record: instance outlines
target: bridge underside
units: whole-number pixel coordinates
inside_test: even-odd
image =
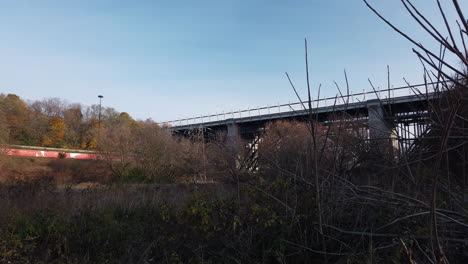
[[[197,130],[202,130],[204,137],[208,140],[220,139],[232,142],[237,138],[251,142],[260,136],[264,131],[268,123],[280,121],[288,121],[307,122],[311,118],[316,122],[326,126],[345,122],[354,126],[360,126],[364,138],[371,140],[387,140],[391,138],[398,138],[400,147],[409,147],[414,140],[427,129],[428,101],[420,98],[415,100],[414,96],[410,98],[401,98],[392,102],[376,100],[372,100],[343,106],[325,107],[311,110],[311,113],[307,110],[296,111],[251,117],[235,118],[218,121],[208,122],[186,126],[172,127],[173,132],[180,135],[188,136]]]

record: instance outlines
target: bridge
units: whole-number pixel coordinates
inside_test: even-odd
[[[227,141],[234,141],[237,137],[251,142],[256,139],[264,130],[267,123],[280,120],[291,121],[306,121],[312,114],[315,121],[326,125],[342,121],[353,121],[362,125],[366,140],[381,140],[396,139],[402,143],[400,146],[408,146],[426,130],[428,122],[428,104],[440,95],[437,84],[432,83],[381,90],[365,91],[355,94],[349,94],[326,98],[320,98],[311,101],[312,109],[308,108],[308,102],[298,102],[223,113],[162,122],[161,125],[170,127],[173,132],[179,134],[186,134],[192,131],[201,129],[207,134],[225,133]]]

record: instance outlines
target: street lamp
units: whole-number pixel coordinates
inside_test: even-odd
[[[99,125],[99,129],[101,126],[101,102],[103,97],[102,95],[98,95],[99,101],[100,102],[99,107],[99,119],[98,123]]]
[[[100,140],[101,126],[101,102],[103,97],[102,95],[98,95],[99,101],[99,111],[98,128],[98,138],[97,143],[100,144]],[[99,149],[99,144],[98,147]]]

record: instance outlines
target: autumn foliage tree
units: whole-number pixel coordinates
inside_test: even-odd
[[[63,111],[63,120],[66,126],[66,132],[64,136],[64,142],[67,147],[75,148],[79,148],[81,144],[83,135],[83,128],[84,128],[82,120],[83,117],[82,112],[81,105],[77,104],[73,104]]]
[[[62,146],[66,128],[65,121],[64,123],[63,119],[56,117],[54,117],[50,119],[48,132],[47,134],[43,136],[43,140],[42,143],[44,146],[51,147],[60,147]]]

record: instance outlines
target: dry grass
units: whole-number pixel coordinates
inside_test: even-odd
[[[22,157],[9,156],[2,156],[0,163],[0,182],[9,182],[19,180],[33,180],[38,177],[49,176],[54,178],[58,185],[71,185],[89,181],[101,183],[106,183],[111,181],[112,175],[107,165],[103,161],[87,160],[59,159],[47,158]]]

